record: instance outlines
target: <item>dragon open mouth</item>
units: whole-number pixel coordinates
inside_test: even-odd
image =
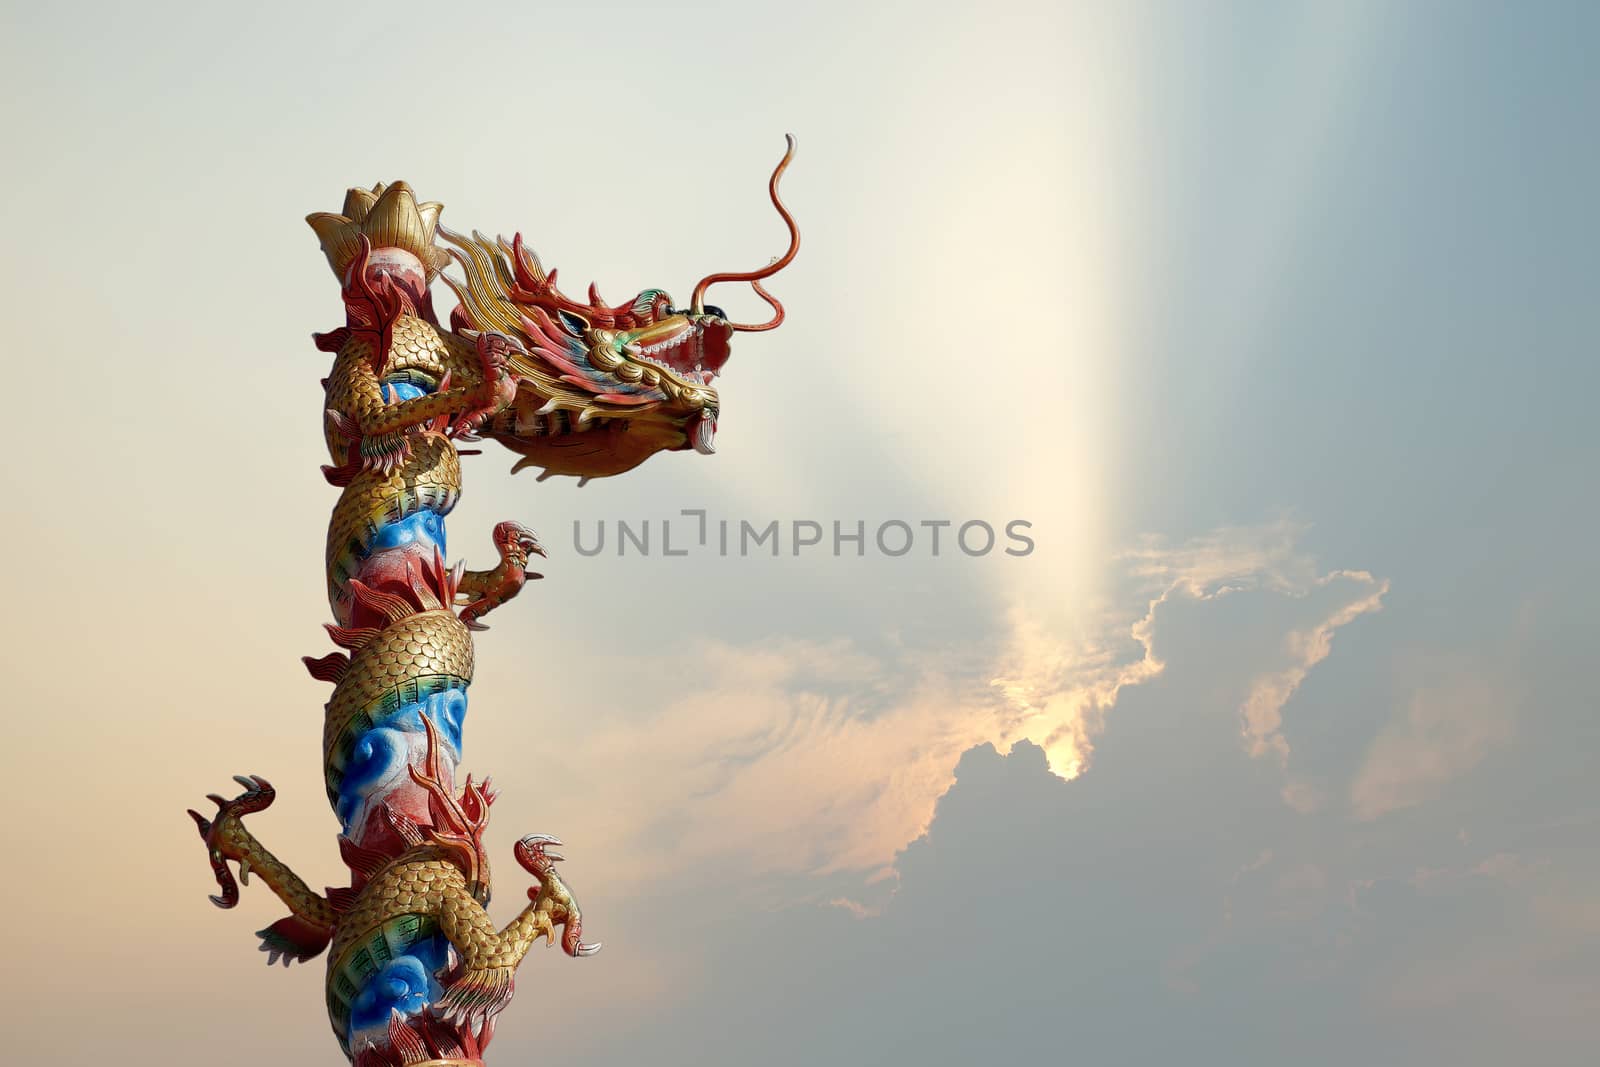
[[[709,316],[699,320],[675,316],[656,327],[644,330],[623,348],[630,358],[656,366],[688,384],[700,386],[710,385],[728,359],[730,350],[727,325],[720,320]]]

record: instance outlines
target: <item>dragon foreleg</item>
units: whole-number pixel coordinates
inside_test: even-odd
[[[376,351],[370,334],[352,334],[341,349],[327,383],[327,420],[331,438],[356,447],[360,466],[389,472],[395,469],[410,453],[409,435],[427,427],[466,440],[477,440],[472,434],[491,416],[507,407],[514,399],[516,384],[509,372],[509,356],[527,353],[521,342],[501,334],[486,332],[471,334],[477,366],[466,383],[451,387],[449,369],[431,392],[414,398],[394,399],[385,396],[382,381],[373,357]],[[351,457],[336,450],[335,462],[346,463]]]
[[[457,602],[468,605],[460,612],[461,621],[470,629],[480,631],[489,629],[478,621],[482,616],[517,595],[527,581],[541,579],[543,574],[527,571],[530,554],[546,555],[545,551],[533,531],[518,523],[509,521],[496,524],[492,536],[501,560],[493,569],[463,572],[457,590]]]

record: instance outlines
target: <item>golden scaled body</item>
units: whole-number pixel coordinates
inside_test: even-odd
[[[323,737],[324,765],[330,797],[337,799],[353,746],[359,738],[404,709],[427,703],[431,697],[464,688],[473,680],[474,652],[469,632],[451,610],[437,609],[408,616],[380,631],[351,654],[349,669],[337,683],[326,708]]]
[[[459,499],[461,482],[460,459],[455,445],[441,433],[428,431],[411,434],[408,455],[393,470],[361,469],[352,473],[333,510],[326,542],[326,568],[330,600],[339,618],[349,618],[342,609],[343,593],[350,579],[358,576],[381,532],[422,512],[446,515]]]
[[[326,384],[328,417],[324,431],[334,463],[344,463],[354,428],[362,437],[385,438],[429,423],[438,418],[454,418],[485,400],[485,370],[472,344],[412,314],[400,314],[391,325],[386,353],[379,354],[382,335],[353,332],[340,348]],[[430,387],[427,395],[397,402],[384,397],[383,380],[404,380],[409,378]]]
[[[340,998],[338,976],[350,973],[353,955],[377,940],[394,937],[392,927],[411,919],[417,932],[437,927],[458,957],[457,972],[433,1008],[441,1018],[473,1024],[499,1011],[511,997],[513,972],[540,937],[554,943],[556,923],[566,921],[570,898],[565,893],[535,894],[519,915],[503,929],[497,930],[479,900],[473,895],[458,864],[435,848],[425,847],[408,852],[376,874],[347,912],[342,915],[330,951],[330,1006],[336,1015]]]

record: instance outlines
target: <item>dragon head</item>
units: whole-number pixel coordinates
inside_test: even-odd
[[[510,360],[518,388],[513,403],[479,430],[524,456],[513,469],[543,467],[542,478],[561,473],[585,480],[625,472],[659,451],[685,450],[712,453],[720,404],[714,381],[728,360],[733,333],[771,330],[783,322],[784,308],[760,283],[793,261],[799,246],[798,226],[778,195],[778,181],[795,153],[793,137],[769,181],[769,196],[790,232],[788,251],[760,270],[711,274],[697,283],[688,307],[680,309],[662,289],[647,289],[629,301],[609,307],[592,284],[584,302],[560,293],[555,269],[547,271],[518,235],[511,240],[461,235],[439,227],[465,277],[461,281],[445,276],[460,301],[450,323],[459,332],[492,330],[520,340],[527,349]],[[761,324],[737,324],[703,298],[712,284],[746,280],[773,310],[772,318]]]

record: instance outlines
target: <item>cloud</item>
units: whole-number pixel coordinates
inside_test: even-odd
[[[1320,575],[1313,558],[1299,546],[1307,527],[1286,518],[1255,526],[1222,528],[1174,547],[1148,537],[1139,546],[1121,555],[1131,574],[1163,588],[1162,597],[1181,595],[1202,601],[1246,591],[1264,590],[1291,598],[1316,600],[1326,606],[1321,615],[1284,635],[1282,646],[1285,663],[1254,678],[1240,708],[1243,734],[1252,754],[1286,760],[1290,749],[1281,729],[1283,708],[1314,666],[1330,654],[1334,632],[1362,615],[1380,610],[1390,583],[1365,571],[1343,569]],[[1317,803],[1310,786],[1297,782],[1286,788],[1285,800],[1293,806],[1306,807]]]
[[[1315,665],[1331,653],[1333,632],[1364,614],[1380,610],[1390,584],[1363,571],[1337,571],[1314,580],[1313,587],[1320,589],[1343,587],[1352,590],[1325,615],[1308,628],[1294,630],[1285,637],[1284,646],[1289,662],[1286,666],[1258,677],[1253,681],[1241,708],[1243,729],[1251,754],[1255,756],[1273,755],[1286,762],[1290,746],[1281,732],[1284,706]],[[1297,790],[1291,803],[1307,801],[1306,794]],[[1305,595],[1290,589],[1291,595]]]
[[[1212,660],[1175,657],[1163,685],[1138,690],[1138,714],[1111,718],[1100,740],[1106,763],[1069,781],[1052,772],[1043,749],[1023,740],[1004,755],[990,743],[963,752],[925,833],[896,853],[895,893],[873,907],[835,898],[759,912],[730,906],[739,888],[718,884],[643,905],[671,916],[661,951],[680,951],[702,963],[684,983],[630,1012],[627,1031],[552,1038],[563,1059],[576,1065],[628,1061],[646,1050],[655,1064],[759,1062],[781,1067],[819,1062],[964,1065],[999,1056],[1006,1062],[1187,1063],[1199,1065],[1292,1062],[1319,1067],[1361,1062],[1492,1064],[1578,1062],[1592,1037],[1595,925],[1575,919],[1593,873],[1530,856],[1467,849],[1451,834],[1412,833],[1390,861],[1339,810],[1292,816],[1278,804],[1275,777],[1237,741],[1235,712]],[[1163,641],[1191,643],[1208,624],[1198,615],[1164,622]],[[542,1047],[523,1027],[502,1031],[505,1055]],[[1419,856],[1437,862],[1422,879],[1404,865]],[[548,1008],[559,1012],[567,994],[556,990]]]
[[[1179,590],[1194,598],[1206,598],[1232,589],[1264,586],[1282,593],[1299,593],[1317,580],[1315,561],[1298,546],[1308,527],[1285,517],[1260,525],[1223,527],[1175,546],[1154,535],[1146,535],[1138,545],[1119,554],[1130,574],[1142,579],[1153,588]]]
[[[745,644],[709,641],[671,651],[671,662],[642,662],[643,678],[682,694],[642,719],[635,716],[577,738],[584,766],[622,770],[606,787],[610,810],[586,819],[593,852],[626,857],[626,869],[605,874],[637,883],[711,865],[764,875],[839,875],[885,877],[902,849],[926,831],[964,753],[986,743],[1005,753],[1024,740],[1040,746],[1054,775],[1070,780],[1092,767],[1097,741],[1126,693],[1161,676],[1166,668],[1160,649],[1167,630],[1248,589],[1258,595],[1262,650],[1250,654],[1245,743],[1253,754],[1281,744],[1282,706],[1316,664],[1329,656],[1334,631],[1378,607],[1388,584],[1358,570],[1320,574],[1295,544],[1300,528],[1279,522],[1261,528],[1232,528],[1172,546],[1148,538],[1125,561],[1123,605],[1071,635],[1054,632],[1019,605],[1011,607],[1000,642],[917,651],[889,644],[869,653],[861,642],[777,640]],[[676,674],[684,661],[697,666],[692,674]],[[856,901],[849,888],[835,897]]]
[[[1350,787],[1350,802],[1356,818],[1369,822],[1395,811],[1410,808],[1433,798],[1451,781],[1478,766],[1495,747],[1507,741],[1513,734],[1513,719],[1507,698],[1479,675],[1468,674],[1417,690],[1403,713],[1388,724],[1371,745],[1364,763]]]
[[[1105,728],[1106,716],[1125,687],[1137,685],[1158,675],[1164,666],[1152,651],[1151,624],[1164,595],[1152,601],[1145,615],[1128,627],[1120,650],[1112,633],[1074,641],[1054,635],[1018,605],[1013,607],[1010,618],[1010,638],[999,659],[992,682],[1016,715],[1009,733],[993,731],[983,738],[1008,750],[1016,740],[1031,739],[1044,748],[1051,771],[1064,779],[1072,779],[1089,767],[1094,741]],[[1133,657],[1126,650],[1137,649]]]

